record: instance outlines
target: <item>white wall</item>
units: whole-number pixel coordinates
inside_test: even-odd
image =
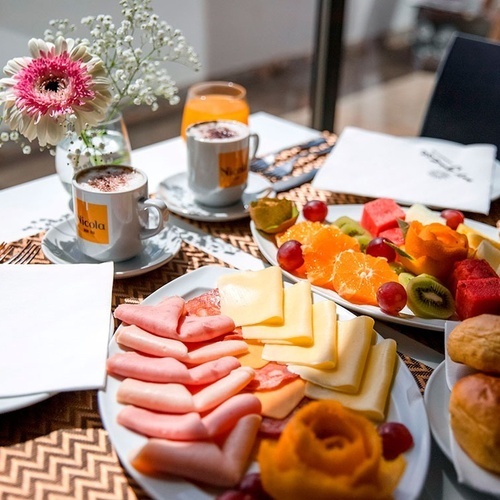
[[[199,80],[207,79],[285,59],[311,55],[314,43],[314,27],[316,19],[316,0],[153,0],[153,7],[160,18],[180,29],[198,53],[202,64],[201,72],[196,73],[175,63],[169,65],[169,72],[181,87]],[[32,37],[42,37],[50,19],[67,18],[79,26],[81,18],[88,15],[111,14],[118,25],[121,19],[119,0],[0,0],[0,69],[10,58],[28,55],[27,42]],[[388,31],[408,31],[412,26],[415,10],[412,6],[413,0],[346,0],[346,16],[344,39],[347,45],[359,43]],[[82,30],[81,35],[85,36],[87,32]]]
[[[202,64],[202,72],[194,73],[175,63],[170,64],[169,72],[181,86],[191,82],[287,58],[308,54],[312,52],[316,0],[301,0],[297,2],[288,0],[153,0],[153,7],[162,20],[181,30],[198,54]],[[110,14],[118,25],[121,19],[120,7],[117,0],[0,0],[0,68],[12,57],[28,55],[27,42],[31,37],[42,37],[49,21],[54,18],[68,18],[75,24],[79,25],[81,18],[88,15]]]

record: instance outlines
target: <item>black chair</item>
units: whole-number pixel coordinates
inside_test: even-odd
[[[485,143],[497,145],[497,159],[500,159],[500,44],[480,37],[458,33],[451,39],[436,75],[436,84],[425,115],[420,136],[448,140],[464,144]]]

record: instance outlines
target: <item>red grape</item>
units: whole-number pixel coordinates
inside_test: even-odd
[[[307,202],[303,208],[303,214],[304,218],[310,221],[315,222],[322,222],[326,219],[328,212],[328,206],[323,202],[319,200],[313,200],[308,202]]]
[[[293,271],[299,268],[304,262],[301,246],[301,243],[295,240],[289,240],[279,247],[277,254],[277,259],[279,266],[283,269],[287,271]]]
[[[464,217],[463,213],[457,210],[451,209],[446,209],[441,212],[441,216],[446,220],[446,225],[452,229],[456,230],[459,224],[464,222]]]
[[[405,306],[407,302],[407,293],[404,286],[397,282],[387,282],[380,286],[377,291],[377,299],[380,309],[385,313],[391,315],[397,315]]]
[[[382,439],[383,451],[383,455],[386,460],[392,460],[412,447],[414,443],[413,438],[410,432],[404,424],[396,422],[386,422],[378,426],[377,430]]]
[[[376,237],[369,242],[365,250],[366,253],[375,257],[381,257],[385,258],[388,262],[392,262],[396,259],[396,254],[395,250],[391,246],[387,244],[387,239],[380,237]]]

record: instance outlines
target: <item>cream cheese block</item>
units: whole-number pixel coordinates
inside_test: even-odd
[[[335,367],[337,360],[337,321],[336,306],[334,302],[327,300],[317,302],[312,305],[313,331],[313,346],[308,346],[269,344],[265,344],[262,354],[263,358],[269,361],[275,361],[281,363],[307,365],[330,369]]]
[[[329,399],[338,401],[347,407],[362,414],[373,421],[384,421],[386,408],[394,373],[397,358],[396,349],[396,342],[392,339],[385,339],[371,347],[359,392],[355,394],[349,394],[335,391],[307,382],[304,395],[312,399]]]
[[[244,326],[242,328],[243,339],[258,340],[263,342],[305,345],[312,345],[313,341],[312,308],[312,299],[311,284],[307,281],[301,281],[291,286],[284,289],[284,319],[283,324],[277,325],[269,325],[263,324]]]
[[[288,369],[305,380],[326,388],[349,393],[355,393],[359,390],[369,351],[375,339],[374,327],[374,320],[367,316],[360,316],[349,320],[337,321],[337,366],[332,370],[319,369],[312,366],[288,365]]]
[[[259,323],[276,324],[282,324],[284,315],[282,274],[280,268],[275,265],[262,270],[254,271],[244,271],[220,276],[217,281],[220,297],[221,314],[228,316],[235,322],[236,326],[241,326]]]

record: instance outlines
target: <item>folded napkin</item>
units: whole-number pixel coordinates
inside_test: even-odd
[[[489,472],[475,464],[460,447],[456,441],[450,426],[449,430],[451,454],[453,459],[453,463],[457,476],[458,482],[474,488],[476,490],[496,496],[500,498],[500,478],[499,476]],[[477,371],[460,363],[453,362],[447,353],[446,346],[449,335],[458,322],[448,321],[445,324],[445,359],[446,379],[449,391],[460,378],[476,372]]]
[[[38,393],[102,388],[105,382],[107,350],[110,335],[111,319],[111,298],[113,278],[113,262],[99,264],[51,265],[0,265],[0,397],[10,397]]]
[[[396,137],[381,133],[368,131],[353,127],[347,127],[340,136],[333,150],[312,182],[313,188],[363,196],[392,198],[403,204],[419,203],[436,208],[451,208],[485,214],[489,213],[496,152],[496,146],[487,144],[478,144],[466,146],[447,141],[440,141],[433,139]]]

